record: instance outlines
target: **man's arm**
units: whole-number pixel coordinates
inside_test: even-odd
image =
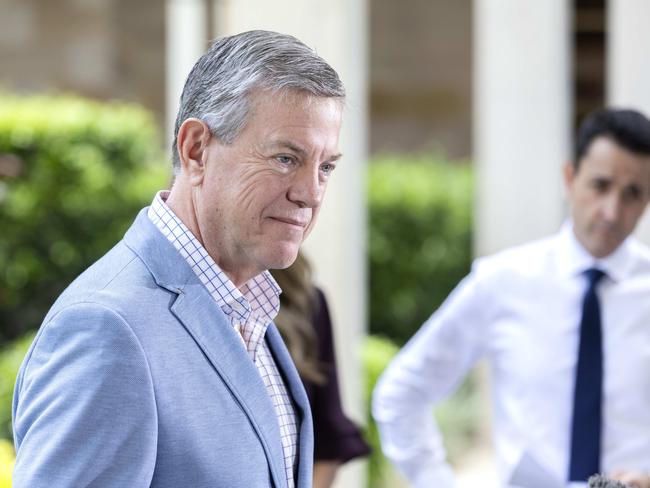
[[[407,344],[391,363],[380,379],[373,395],[373,415],[377,422],[384,453],[416,488],[432,487],[446,488],[454,485],[453,474],[445,459],[445,453],[441,437],[433,416],[432,405],[452,393],[484,350],[488,328],[485,308],[490,304],[475,275],[471,273],[454,291],[441,307]]]
[[[137,339],[127,324],[116,313],[96,304],[81,304],[63,310],[44,326],[20,371],[14,395],[14,429],[17,454],[13,483],[14,488],[52,486],[59,488],[97,486],[106,487],[146,487],[150,485],[156,457],[157,423],[153,386],[144,354]]]

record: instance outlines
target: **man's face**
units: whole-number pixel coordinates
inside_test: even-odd
[[[224,145],[215,138],[211,138],[204,155],[205,175],[202,182],[194,191],[197,220],[203,244],[219,265],[237,282],[239,277],[244,281],[266,269],[286,268],[295,260],[300,245],[313,227],[331,174],[340,156],[338,142],[342,111],[341,101],[335,99],[315,97],[295,92],[276,94],[261,92],[253,97],[247,125],[231,145]]]
[[[634,229],[646,206],[650,197],[650,156],[639,155],[622,148],[609,138],[600,136],[593,140],[583,158],[577,171],[570,165],[565,166],[565,179],[574,227],[574,233],[581,244],[594,256],[598,258],[604,257],[612,253]]]

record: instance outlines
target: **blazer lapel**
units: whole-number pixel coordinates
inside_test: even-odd
[[[237,333],[201,283],[197,282],[183,288],[181,293],[171,306],[171,311],[180,320],[202,350],[249,418],[260,439],[268,459],[275,485],[283,488],[287,483],[283,461],[284,457],[277,416],[265,386],[254,364],[248,355]]]
[[[275,486],[283,488],[287,486],[280,432],[276,413],[259,373],[247,353],[239,336],[228,319],[179,253],[146,216],[146,207],[140,213],[124,238],[125,243],[144,261],[158,285],[177,294],[177,298],[170,304],[170,310],[177,318],[196,342],[248,417],[259,438],[267,457]]]
[[[276,326],[272,322],[267,329],[266,338],[277,365],[283,376],[296,406],[297,412],[300,417],[298,474],[296,483],[296,487],[312,487],[313,456],[314,452],[313,439],[313,423],[308,398],[293,362]]]

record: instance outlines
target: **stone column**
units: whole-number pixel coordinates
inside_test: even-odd
[[[203,53],[207,46],[207,29],[205,0],[166,0],[166,126],[167,147],[170,148],[173,138],[173,129],[180,98],[185,80],[195,62]]]
[[[650,32],[647,23],[650,18],[650,2],[643,0],[609,0],[608,4],[607,31],[607,99],[609,105],[624,108],[633,108],[639,110],[650,117],[650,58],[647,51],[650,44]],[[636,235],[646,243],[650,243],[650,212],[646,212],[640,223]]]
[[[561,165],[570,158],[571,110],[570,58],[570,3],[566,0],[475,0],[474,5],[474,157],[476,170],[475,235],[475,253],[481,255],[544,236],[557,230],[564,214],[561,172]]]
[[[343,401],[347,413],[357,421],[364,422],[362,366],[360,352],[366,329],[366,216],[364,180],[367,155],[367,113],[366,88],[367,66],[367,6],[365,0],[331,0],[327,2],[312,0],[217,0],[215,4],[215,31],[218,36],[254,29],[266,29],[292,34],[313,48],[336,69],[342,78],[348,93],[341,136],[341,150],[344,155],[330,182],[316,228],[306,243],[305,250],[315,269],[316,278],[328,297],[335,329],[337,356]],[[363,462],[353,462],[340,469],[336,487],[365,487]]]

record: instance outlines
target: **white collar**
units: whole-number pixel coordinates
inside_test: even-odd
[[[633,272],[635,259],[632,251],[633,243],[633,238],[629,237],[619,245],[614,252],[603,258],[597,258],[590,254],[578,240],[574,233],[572,220],[566,220],[562,226],[557,239],[557,245],[558,267],[559,273],[569,276],[576,276],[591,268],[598,268],[605,272],[608,277],[616,282],[620,281],[626,278]]]

